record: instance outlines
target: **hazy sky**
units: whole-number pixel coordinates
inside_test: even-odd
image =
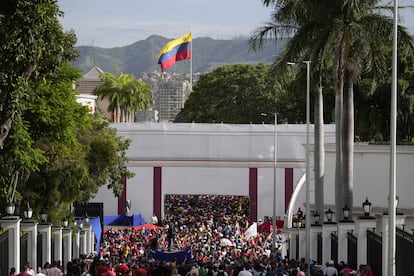
[[[264,7],[261,0],[132,0],[58,0],[59,5],[65,14],[61,20],[64,30],[74,29],[78,39],[78,45],[87,45],[108,48],[128,45],[138,41],[143,40],[154,34],[163,36],[167,38],[176,38],[191,31],[194,38],[207,36],[217,39],[229,39],[240,36],[249,36],[256,29],[270,20],[271,8]],[[414,35],[414,9],[406,9],[402,15],[403,23]],[[399,6],[413,4],[413,0],[399,0]]]

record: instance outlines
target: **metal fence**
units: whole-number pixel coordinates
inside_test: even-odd
[[[318,264],[322,264],[323,259],[322,261],[323,246],[323,242],[322,233],[319,232],[317,235],[317,262]]]
[[[357,238],[352,231],[347,233],[347,245],[348,249],[347,256],[347,260],[350,266],[351,267],[355,269],[355,267],[356,269],[358,264],[357,257]]]
[[[397,228],[396,235],[396,275],[412,275],[412,259],[413,261],[412,255],[414,251],[414,238],[413,234],[407,233],[403,229]]]
[[[29,262],[28,257],[28,253],[27,255],[28,249],[28,234],[23,232],[20,238],[20,268],[24,269],[23,268],[24,265]],[[30,264],[33,266],[34,268],[34,264]]]
[[[9,274],[9,270],[8,265],[9,261],[8,238],[8,231],[6,231],[0,234],[0,276],[8,276]]]
[[[338,237],[336,232],[332,232],[334,233],[331,233],[331,257],[335,262],[336,264],[338,261]]]
[[[367,261],[371,266],[372,272],[373,270],[373,275],[382,275],[382,238],[374,232],[369,230],[367,230]]]
[[[295,243],[296,248],[295,251],[296,256],[295,257],[297,261],[299,258],[299,251],[300,247],[299,240],[299,235],[295,235],[296,242]]]
[[[36,268],[40,266],[41,267],[45,266],[42,263],[43,256],[42,251],[42,234],[39,234],[37,237],[37,264]]]

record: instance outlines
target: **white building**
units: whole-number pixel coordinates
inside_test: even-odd
[[[163,217],[163,199],[165,194],[216,194],[250,196],[251,220],[273,215],[274,135],[274,126],[265,124],[207,124],[136,123],[132,124],[113,124],[120,135],[133,141],[126,155],[130,158],[128,169],[135,173],[135,177],[127,181],[124,195],[118,200],[113,197],[112,192],[103,186],[93,202],[104,202],[104,215],[113,215],[123,213],[126,199],[132,201],[131,213],[141,213],[148,222],[154,213],[159,217]],[[306,125],[277,125],[277,176],[276,180],[277,216],[283,217],[294,189],[305,170],[305,152],[303,144],[306,143]],[[325,141],[333,144],[335,135],[334,125],[325,125]],[[300,194],[296,208],[303,207],[305,195]],[[311,127],[310,140],[313,145],[313,127]]]
[[[130,139],[132,142],[127,154],[130,159],[128,169],[135,173],[135,177],[127,181],[124,195],[118,199],[114,198],[112,193],[104,185],[92,202],[104,202],[104,215],[114,215],[123,213],[126,199],[132,201],[131,213],[141,213],[148,222],[155,213],[159,217],[163,217],[163,199],[165,194],[214,194],[250,196],[251,220],[261,219],[265,216],[272,216],[273,204],[274,126],[265,124],[207,124],[135,123],[133,124],[112,124],[120,136]],[[381,214],[388,209],[389,161],[389,146],[369,145],[356,144],[354,150],[354,211],[356,215],[362,211],[362,204],[367,197],[372,204],[374,213]],[[306,125],[295,125],[283,124],[277,126],[277,175],[276,182],[277,216],[283,217],[288,206],[293,192],[305,171],[305,159]],[[414,171],[411,167],[414,162],[414,146],[399,146],[397,154],[397,194],[399,198],[399,210],[411,217],[414,209],[410,198],[414,193],[414,186],[410,183],[414,176]],[[324,193],[325,207],[334,207],[335,143],[335,125],[325,125],[325,147],[326,151]],[[312,208],[314,201],[313,147],[313,124],[310,128],[311,155],[310,160],[310,203]],[[294,205],[295,212],[300,207],[305,211],[305,186],[304,184]],[[411,221],[407,217],[407,225]]]

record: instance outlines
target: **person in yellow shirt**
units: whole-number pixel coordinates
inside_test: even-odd
[[[127,244],[126,244],[124,248],[124,256],[126,259],[129,254],[131,250],[130,246]]]

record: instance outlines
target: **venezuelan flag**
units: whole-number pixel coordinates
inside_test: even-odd
[[[162,72],[168,68],[173,65],[176,61],[183,60],[191,58],[191,47],[192,35],[193,34],[189,33],[167,43],[164,47],[160,52],[158,56],[158,62],[161,66]]]

